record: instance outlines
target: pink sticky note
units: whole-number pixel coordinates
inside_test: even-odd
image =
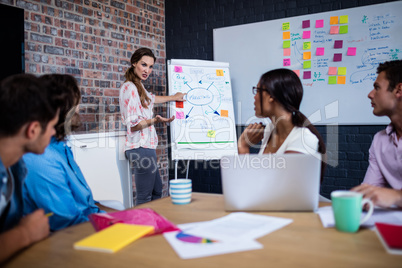
[[[283,59],[283,66],[290,66],[291,65],[291,61],[290,58],[285,58],[287,59]]]
[[[311,35],[311,32],[309,31],[303,31],[303,39],[309,39]]]
[[[330,34],[339,34],[339,26],[331,26],[330,30]]]
[[[174,66],[174,72],[181,73],[182,71],[182,67],[180,66]]]
[[[310,26],[310,20],[306,20],[302,22],[302,28],[309,28]]]
[[[334,62],[338,62],[342,61],[342,54],[340,53],[335,53],[333,59]]]
[[[335,40],[334,44],[334,48],[337,49],[339,49],[343,47],[343,40]]]
[[[180,111],[176,111],[176,119],[184,119],[184,112]]]
[[[323,47],[318,47],[316,50],[316,56],[323,56],[324,54],[325,48]]]
[[[311,71],[304,71],[303,75],[303,79],[310,79],[311,77]]]
[[[337,73],[337,67],[329,67],[328,74],[329,75],[336,75]]]
[[[291,54],[291,49],[290,48],[286,48],[284,49],[283,50],[283,56],[290,56]]]
[[[298,76],[300,77],[300,70],[293,70],[297,75]]]
[[[315,27],[318,28],[323,28],[324,26],[324,20],[316,20],[316,22]]]
[[[348,47],[347,54],[349,56],[355,56],[356,54],[356,47]]]

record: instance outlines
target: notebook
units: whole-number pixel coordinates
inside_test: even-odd
[[[402,255],[402,225],[395,225],[391,224],[381,223],[377,222],[379,223],[375,223],[376,228],[375,229],[376,233],[380,240],[382,244],[389,254],[393,254]]]
[[[280,155],[268,154],[263,155],[249,154],[245,155],[227,156],[221,158],[221,173],[225,210],[228,211],[315,211],[318,207],[320,178],[321,162],[321,154],[310,155],[304,154],[284,154]]]
[[[87,237],[73,244],[75,249],[97,251],[111,253],[113,253],[117,251],[138,239],[153,231],[154,227],[150,226],[125,224],[121,223],[117,223],[109,227]]]

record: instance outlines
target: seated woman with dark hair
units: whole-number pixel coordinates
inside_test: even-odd
[[[263,143],[258,154],[276,153],[274,154],[293,153],[298,153],[309,154],[318,152],[324,155],[326,151],[325,145],[322,138],[317,130],[309,121],[303,113],[299,110],[303,95],[303,87],[299,78],[293,71],[286,69],[275,69],[262,75],[258,83],[257,87],[253,87],[255,112],[256,117],[264,118],[268,117],[272,123],[265,127],[261,124],[255,123],[248,126],[239,138],[238,145],[238,150],[239,154],[245,154],[250,153],[250,147],[254,146],[260,142]],[[323,160],[321,175],[321,180],[323,176],[324,164]]]

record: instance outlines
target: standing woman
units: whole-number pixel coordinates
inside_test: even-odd
[[[158,137],[155,129],[154,124],[159,123],[168,123],[174,120],[174,115],[170,118],[165,118],[159,115],[153,116],[153,108],[155,103],[165,103],[169,101],[184,101],[184,93],[177,93],[171,96],[157,96],[147,91],[141,81],[146,81],[153,69],[156,58],[151,50],[147,48],[140,48],[135,51],[130,60],[131,66],[127,70],[125,74],[126,81],[122,86],[120,92],[120,107],[123,124],[127,125],[127,134],[125,146],[125,153],[133,167],[137,194],[137,205],[148,202],[162,197],[162,183],[157,162],[156,149],[158,142]]]

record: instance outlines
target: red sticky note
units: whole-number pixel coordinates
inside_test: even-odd
[[[316,20],[316,22],[315,27],[318,28],[323,28],[324,26],[324,20]]]
[[[290,66],[291,64],[291,59],[289,58],[285,58],[287,59],[283,59],[283,66]]]
[[[316,49],[316,56],[323,56],[324,54],[325,48],[323,47],[319,47],[317,48]]]
[[[347,54],[349,56],[355,56],[356,54],[356,47],[348,47]]]
[[[184,106],[184,102],[182,101],[176,101],[176,108],[183,108]]]
[[[291,49],[290,48],[286,48],[284,49],[283,50],[283,56],[290,56],[291,54]]]
[[[309,28],[310,26],[310,20],[306,20],[302,22],[302,28]]]
[[[174,72],[181,73],[182,71],[182,67],[180,66],[174,66]]]
[[[303,75],[303,79],[311,79],[311,71],[304,71]]]
[[[311,35],[311,32],[309,31],[303,31],[303,39],[309,39]]]
[[[334,44],[334,48],[337,49],[339,49],[343,47],[343,40],[335,40]]]
[[[177,111],[176,114],[176,119],[184,119],[184,113],[181,111]]]
[[[340,53],[335,53],[333,59],[334,62],[338,62],[342,61],[342,54]]]

